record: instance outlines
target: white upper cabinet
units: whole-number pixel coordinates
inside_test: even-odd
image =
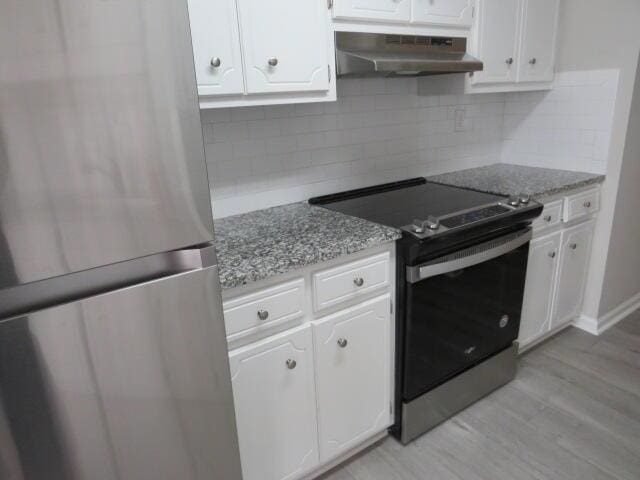
[[[471,51],[484,62],[484,72],[475,72],[468,84],[468,92],[502,92],[547,89],[552,88],[554,68],[559,7],[559,0],[477,0],[478,11],[473,28]]]
[[[471,26],[473,19],[473,0],[412,0],[412,22],[436,25],[468,27]]]
[[[520,11],[520,0],[480,0],[477,15],[476,46],[477,44],[476,54],[483,62],[484,70],[473,74],[472,83],[495,83],[514,82],[517,77],[517,43],[518,26]]]
[[[239,30],[235,0],[188,0],[195,65],[199,95],[221,95],[242,94],[244,90]]]
[[[559,6],[559,0],[524,0],[523,9],[521,43],[518,65],[519,65],[519,81],[523,82],[544,81],[552,81],[554,74],[555,51]]]
[[[328,37],[326,23],[322,20],[326,10],[326,3],[320,0],[238,0],[247,90],[248,94],[308,91],[325,91],[329,89],[329,66],[327,50]]]
[[[317,392],[319,416],[320,460],[325,461],[335,457],[388,427],[391,421],[390,402],[391,379],[390,296],[386,294],[382,296],[313,323],[313,329],[316,359]]]
[[[550,329],[551,307],[556,279],[558,262],[560,257],[560,251],[561,231],[532,241],[530,246],[524,299],[519,334],[519,341],[521,349],[544,334]]]
[[[312,338],[310,325],[306,325],[249,346],[232,351],[229,356],[243,475],[243,480],[286,480],[298,478],[318,465],[318,449]]]
[[[590,221],[563,231],[562,236],[560,262],[557,291],[554,303],[554,311],[551,323],[551,328],[562,324],[574,319],[580,312],[588,269],[594,225],[594,221]]]
[[[401,22],[408,23],[411,18],[411,0],[334,0],[333,11],[334,18],[357,19],[396,22]]]

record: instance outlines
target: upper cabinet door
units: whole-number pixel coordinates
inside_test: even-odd
[[[473,0],[412,0],[412,22],[417,23],[453,26],[471,27],[473,16]]]
[[[329,460],[348,450],[364,440],[389,426],[390,422],[391,349],[390,330],[390,298],[387,294],[313,323],[313,327],[316,361],[316,374],[319,422],[320,453],[322,461]]]
[[[411,5],[410,0],[334,0],[333,13],[335,18],[341,18],[360,19],[384,21],[397,22],[409,22],[411,17]]]
[[[199,95],[218,95],[240,94],[244,93],[244,88],[239,30],[235,0],[188,0],[191,29],[198,90]]]
[[[483,61],[484,71],[475,72],[472,78],[472,84],[514,82],[516,78],[517,66],[517,37],[520,8],[520,0],[480,0],[478,6],[478,12],[476,38],[477,49],[476,54]]]
[[[518,81],[522,82],[543,81],[552,81],[554,76],[555,49],[556,41],[559,6],[559,0],[524,0],[522,22],[521,45],[518,61],[519,69]]]
[[[329,89],[328,45],[326,3],[320,0],[238,0],[246,79],[247,83],[247,93],[297,92],[304,91],[325,91]]]

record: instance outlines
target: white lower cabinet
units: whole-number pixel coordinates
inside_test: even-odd
[[[530,246],[526,280],[525,293],[519,335],[520,346],[524,347],[543,335],[550,329],[551,311],[560,254],[561,232],[556,233],[533,240]]]
[[[390,296],[387,294],[312,323],[315,348],[320,452],[321,461],[329,460],[348,450],[389,426],[391,421],[390,402],[391,377],[390,310]]]
[[[307,325],[230,352],[230,364],[243,475],[244,480],[289,480],[298,478],[318,465],[319,460],[311,326]]]
[[[521,351],[573,321],[581,312],[591,250],[591,246],[595,221],[590,220],[562,230],[557,230],[557,222],[555,232],[535,238],[530,245],[525,291],[518,342]],[[554,209],[558,208],[558,201],[546,205]],[[565,201],[570,201],[575,197],[568,197]],[[547,227],[553,231],[553,227]]]
[[[551,329],[572,320],[579,314],[582,304],[590,254],[594,227],[594,221],[590,221],[562,231],[562,237],[560,255],[560,263],[558,275],[558,285],[556,291],[556,297],[554,301],[554,310],[551,322]]]

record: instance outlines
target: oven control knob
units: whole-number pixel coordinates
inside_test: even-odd
[[[500,328],[504,328],[508,325],[509,321],[509,316],[507,315],[503,315],[500,320],[499,324]]]
[[[520,198],[518,197],[509,197],[508,201],[507,201],[510,206],[516,207],[520,205]]]
[[[521,194],[519,197],[519,200],[521,204],[525,205],[529,204],[530,200],[530,196],[525,194]]]
[[[428,216],[427,221],[426,219],[427,225],[427,227],[431,230],[438,230],[440,226],[440,222],[439,218],[432,216]]]
[[[428,229],[434,231],[438,230],[440,226],[440,220],[436,217],[430,216],[425,220],[415,219],[412,224],[412,228],[414,232],[419,234],[424,233]]]

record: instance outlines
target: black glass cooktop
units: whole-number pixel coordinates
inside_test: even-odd
[[[409,225],[416,219],[426,219],[430,216],[441,217],[503,201],[504,197],[453,187],[428,182],[422,178],[390,184],[315,198],[308,200],[312,204],[320,205],[325,208],[397,228]],[[503,213],[494,209],[508,209],[499,205],[443,219],[442,224],[449,228]]]

